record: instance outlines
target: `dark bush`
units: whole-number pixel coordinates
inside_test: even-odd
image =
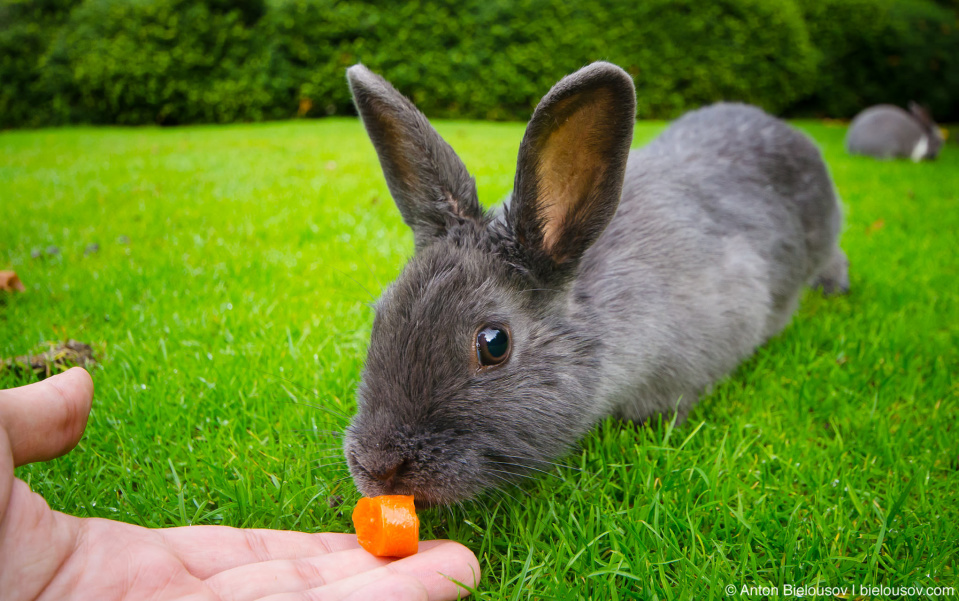
[[[850,117],[866,106],[884,102],[904,105],[912,99],[927,104],[938,119],[959,119],[959,23],[956,13],[924,0],[800,0],[813,44],[819,56],[818,79],[815,91],[796,108],[798,112],[837,117]]]
[[[263,37],[269,41],[270,55],[268,70],[272,86],[277,92],[274,104],[274,117],[331,115],[350,111],[350,98],[345,77],[345,69],[357,61],[356,51],[366,43],[374,46],[383,38],[389,38],[379,28],[380,12],[374,5],[360,2],[337,2],[333,0],[276,0],[263,24]]]
[[[213,13],[227,13],[235,11],[239,13],[244,23],[249,26],[254,24],[260,20],[265,14],[267,10],[267,6],[265,0],[204,0]]]
[[[247,27],[239,9],[224,13],[211,11],[207,3],[188,0],[87,0],[73,12],[50,49],[43,82],[64,112],[63,118],[73,122],[134,124],[141,123],[165,123],[224,122],[261,119],[273,100],[266,76],[266,52],[254,37],[255,29]]]
[[[0,0],[0,128],[49,124],[54,121],[51,96],[39,85],[44,66],[44,57],[52,40],[72,9],[80,4],[82,0]]]
[[[669,117],[699,104],[725,98],[757,103],[777,113],[812,88],[815,64],[802,18],[791,0],[649,0],[642,2],[568,2],[561,0],[422,1],[418,2],[343,3],[308,0],[282,0],[273,10],[270,37],[275,40],[274,75],[295,87],[295,95],[312,105],[311,114],[350,111],[348,91],[343,84],[343,69],[358,60],[379,71],[432,116],[525,119],[545,91],[562,76],[594,60],[605,59],[625,66],[637,79],[640,117]]]
[[[959,46],[956,15],[949,0],[831,0],[584,0],[413,0],[349,1],[333,0],[0,0],[0,127],[66,123],[164,123],[224,122],[353,113],[343,70],[359,60],[383,74],[433,117],[524,119],[544,92],[559,78],[593,60],[608,60],[624,66],[636,79],[640,118],[669,118],[691,108],[720,99],[748,101],[775,113],[850,116],[868,103],[926,101],[940,119],[959,117]]]

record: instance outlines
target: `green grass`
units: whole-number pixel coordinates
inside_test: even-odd
[[[0,357],[23,354],[43,341],[74,338],[97,345],[103,362],[94,373],[97,391],[90,424],[78,450],[56,461],[17,471],[58,510],[155,526],[205,523],[306,530],[347,530],[355,492],[330,431],[340,431],[350,415],[372,317],[367,302],[397,274],[412,250],[412,240],[388,194],[371,147],[356,120],[171,129],[71,129],[0,133],[0,268],[16,269],[30,290],[0,303]],[[883,163],[844,155],[841,127],[803,121],[801,126],[821,143],[848,211],[843,244],[851,260],[852,294],[830,300],[808,292],[791,326],[704,398],[683,427],[602,424],[565,460],[571,466],[474,503],[424,513],[424,537],[453,537],[478,553],[484,572],[480,599],[724,599],[727,585],[959,585],[959,147],[952,143],[935,164]],[[493,203],[509,191],[522,125],[442,122],[438,126],[476,176],[481,199]],[[660,122],[637,125],[637,145],[662,130]],[[57,245],[61,254],[33,260],[31,251]],[[330,494],[347,498],[343,507],[329,507]],[[5,372],[0,387],[23,383]],[[99,243],[99,253],[83,255],[89,243]]]

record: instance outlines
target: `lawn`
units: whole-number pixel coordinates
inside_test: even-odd
[[[369,302],[394,278],[412,251],[412,240],[387,192],[372,148],[356,120],[332,120],[170,129],[83,128],[0,133],[0,269],[16,269],[29,290],[0,303],[0,357],[24,354],[45,341],[75,338],[97,348],[96,398],[87,433],[75,452],[53,462],[20,468],[17,473],[58,510],[152,526],[208,524],[320,531],[351,531],[349,515],[357,495],[337,446],[350,414],[372,320]],[[738,594],[742,586],[959,586],[959,148],[952,142],[937,163],[881,163],[843,153],[843,125],[800,122],[823,148],[847,211],[843,245],[851,261],[851,295],[829,299],[809,291],[791,325],[703,399],[684,426],[603,423],[552,472],[462,506],[425,511],[422,536],[458,539],[478,554],[484,573],[479,599],[691,599],[760,598]],[[437,127],[463,157],[487,206],[510,189],[522,124],[440,122]],[[650,140],[664,124],[639,123],[635,144]],[[24,383],[7,371],[0,374],[2,387]]]

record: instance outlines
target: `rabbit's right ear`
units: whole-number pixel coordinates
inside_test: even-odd
[[[936,126],[929,111],[925,107],[914,101],[910,101],[908,105],[909,111],[915,118],[919,120],[922,125],[928,129]]]
[[[526,267],[543,279],[564,279],[572,274],[582,255],[607,227],[618,207],[635,119],[635,92],[632,80],[625,71],[609,63],[598,62],[590,65],[563,79],[551,89],[536,108],[520,146],[512,201],[507,214],[507,223],[523,256],[521,260]]]
[[[384,79],[361,64],[348,68],[347,76],[355,104],[379,158],[388,186],[406,224],[413,230],[417,249],[444,235],[449,227],[465,220],[483,221],[483,212],[479,204],[474,181],[455,152],[439,135],[420,111]]]

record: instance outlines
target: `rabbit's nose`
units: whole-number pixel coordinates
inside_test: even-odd
[[[407,460],[402,459],[390,464],[385,465],[373,470],[368,470],[372,477],[386,484],[390,484],[396,476],[400,475],[407,464]]]

